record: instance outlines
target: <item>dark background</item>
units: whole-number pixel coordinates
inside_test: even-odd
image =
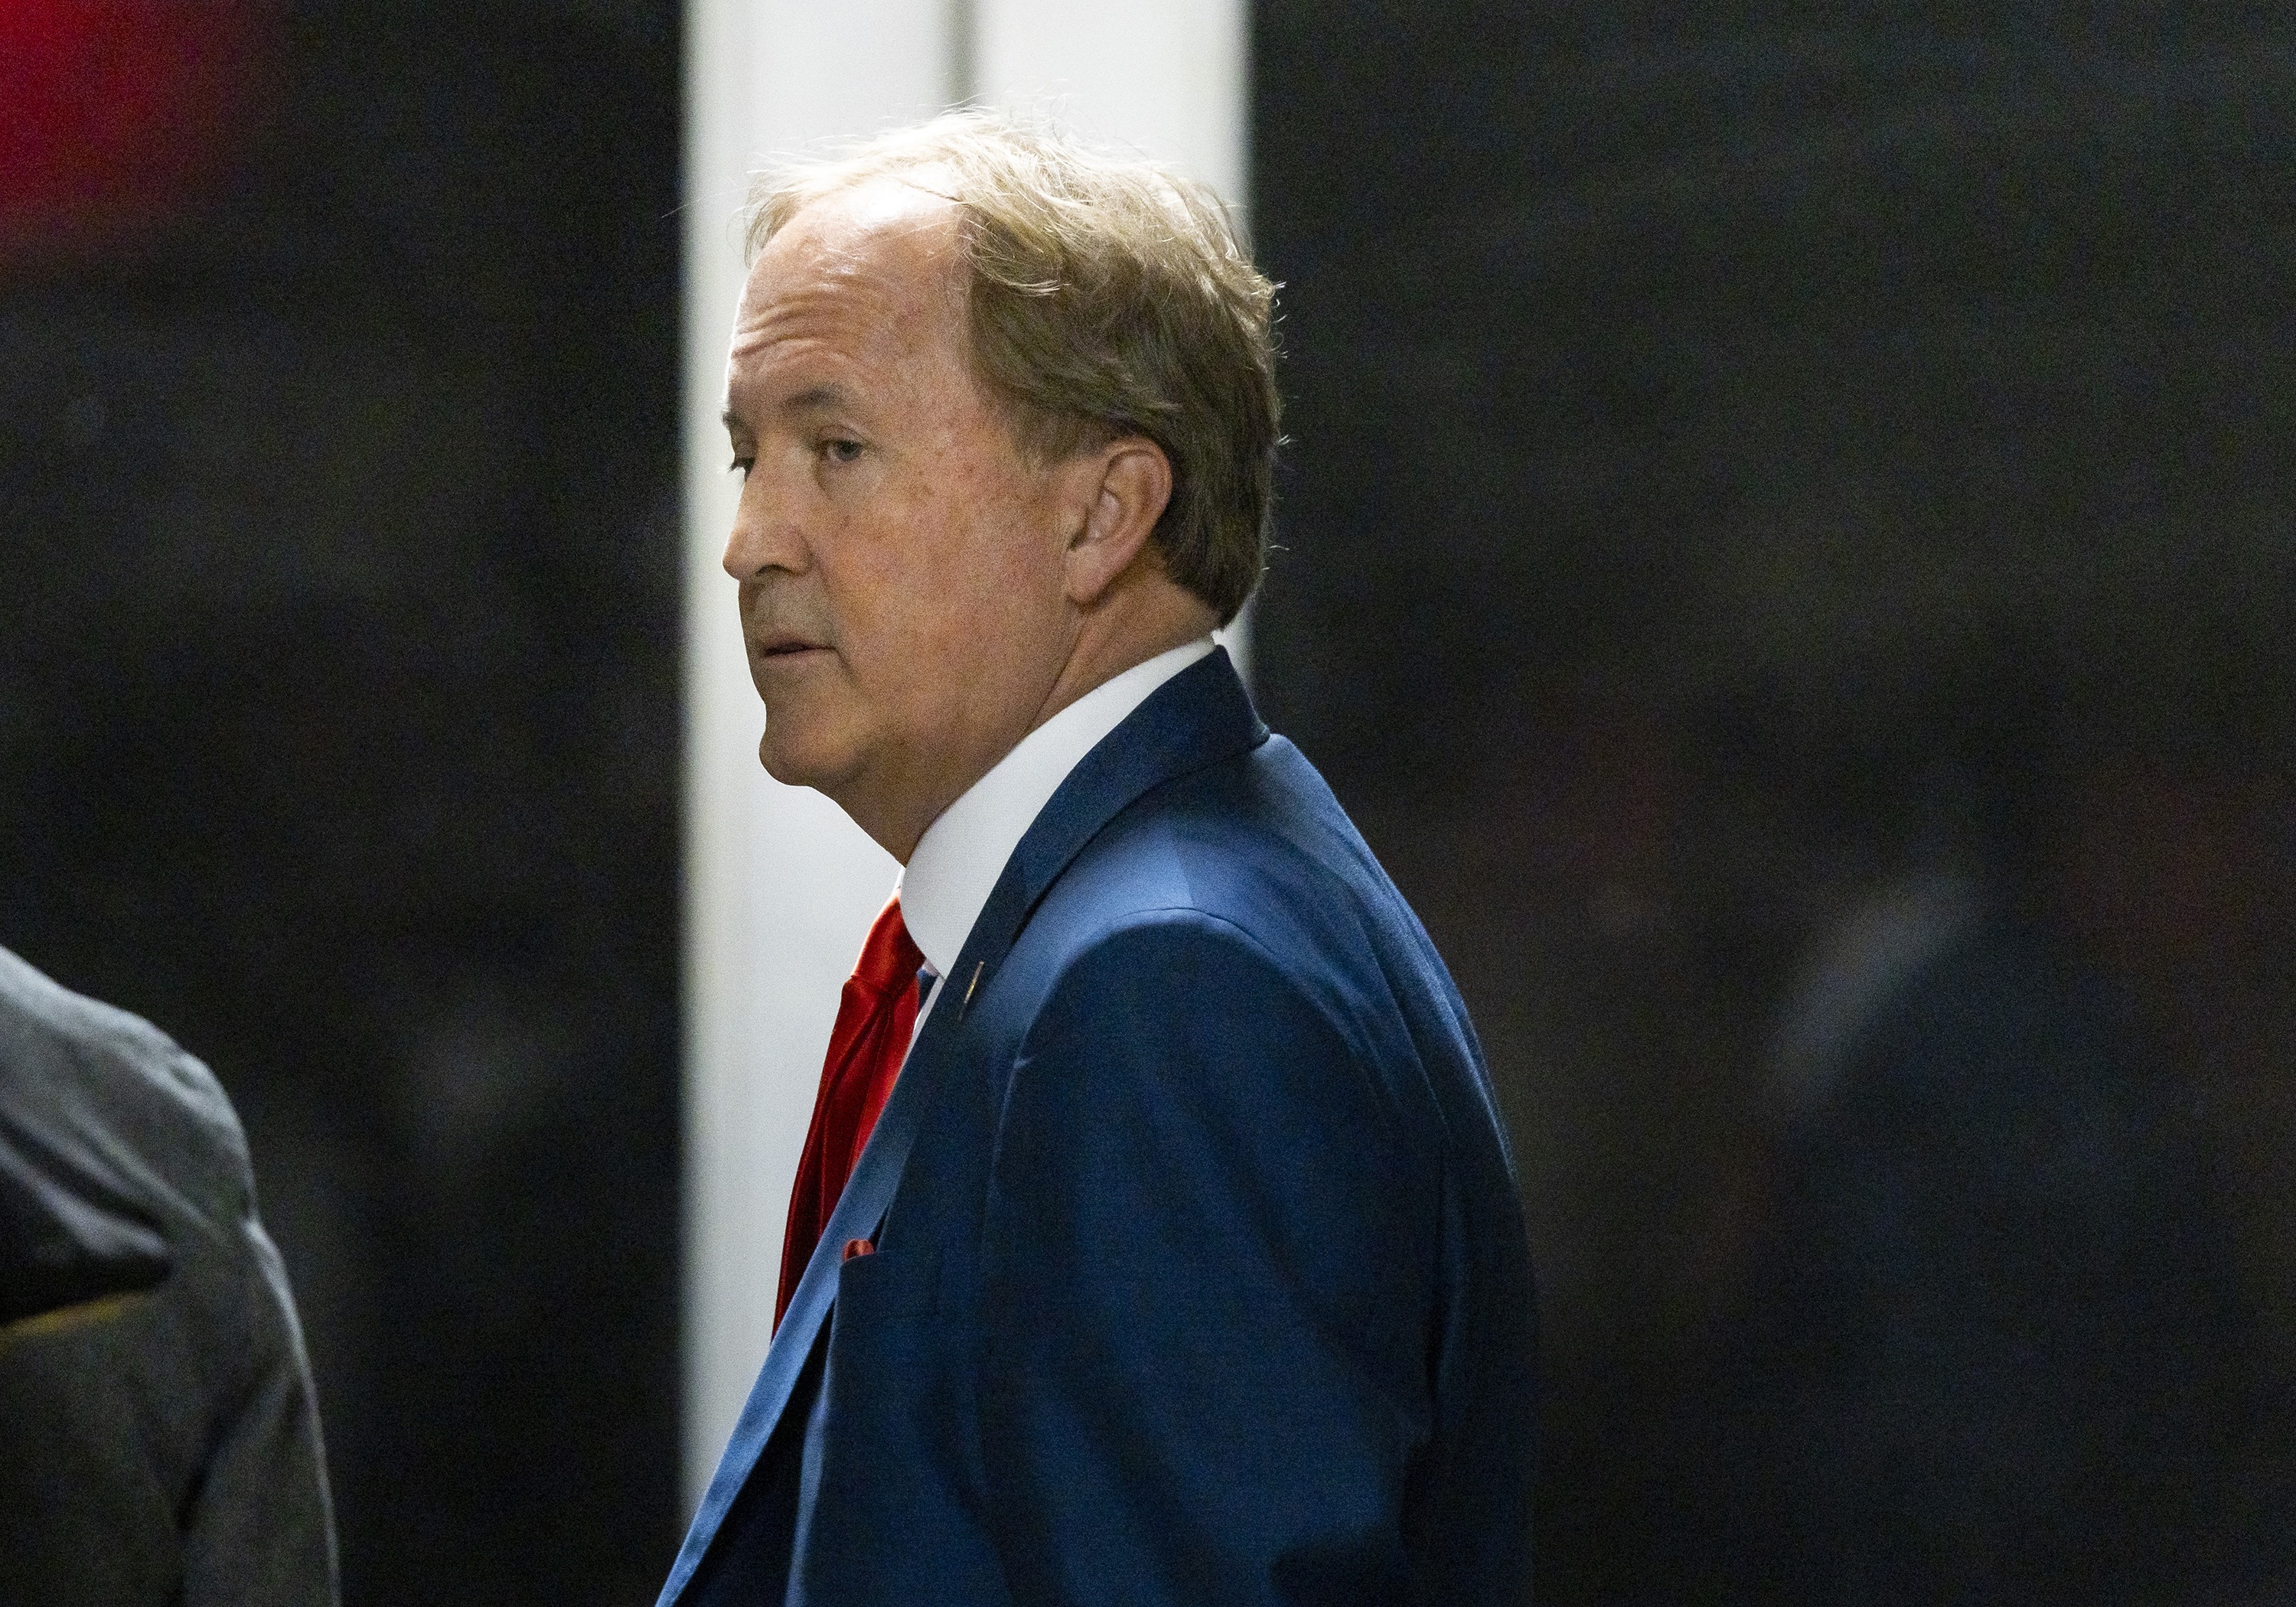
[[[2277,7],[1822,7],[1412,6],[1267,0],[1254,14],[1254,234],[1283,293],[1290,450],[1255,658],[1267,712],[1322,767],[1449,957],[1482,1031],[1514,1135],[1543,1286],[1549,1397],[1539,1547],[1543,1600],[2267,1600],[2289,1587],[2286,1404],[2296,1365],[2296,1157],[2288,631],[2296,37]],[[676,44],[675,7],[644,0],[255,6],[148,0],[144,51],[114,53],[106,160],[15,180],[0,236],[0,939],[66,982],[152,1016],[214,1064],[240,1105],[309,1330],[336,1480],[348,1601],[645,1602],[676,1543]],[[1812,1053],[1792,1029],[1841,936],[1945,932]]]
[[[0,330],[0,940],[70,985],[152,1017],[215,1067],[241,1111],[310,1339],[334,1481],[347,1602],[651,1602],[676,1543],[678,657],[676,481],[678,45],[672,4],[152,4],[123,8],[166,49],[97,42],[107,127],[158,102],[186,61],[230,110],[212,134],[163,116],[111,167],[59,176],[72,228],[20,208]]]
[[[1257,640],[1263,706],[1323,768],[1431,929],[1474,1010],[1514,1133],[1543,1294],[1548,1399],[1538,1564],[1546,1601],[2277,1601],[2289,1587],[2285,1401],[2296,1345],[2291,868],[2292,311],[2296,86],[2285,12],[2245,6],[1415,6],[1270,0],[1255,13],[1255,239],[1284,294],[1291,452]],[[1939,947],[1893,974],[1885,951],[1929,930]]]

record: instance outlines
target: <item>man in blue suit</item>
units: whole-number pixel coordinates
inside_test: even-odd
[[[726,555],[767,720],[760,757],[775,777],[824,791],[906,866],[847,995],[791,1212],[781,1319],[767,1360],[665,1588],[663,1603],[1517,1603],[1527,1594],[1534,1397],[1532,1296],[1524,1230],[1490,1085],[1463,1005],[1429,939],[1310,766],[1262,725],[1212,632],[1240,608],[1261,570],[1276,428],[1269,285],[1241,251],[1216,201],[1187,183],[994,118],[968,114],[884,138],[840,162],[779,177],[761,196],[729,365],[726,420],[744,488]]]

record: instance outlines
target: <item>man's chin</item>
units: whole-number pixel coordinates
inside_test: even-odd
[[[786,785],[808,785],[803,765],[793,762],[793,756],[787,751],[784,744],[777,743],[771,726],[760,737],[758,750],[760,764],[770,777]]]
[[[784,736],[779,737],[770,718],[757,750],[762,767],[774,780],[786,785],[811,788],[833,796],[837,782],[849,773],[851,766],[834,763],[832,756],[800,741]]]

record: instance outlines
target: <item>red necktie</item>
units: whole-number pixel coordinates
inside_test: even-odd
[[[853,975],[844,985],[816,1104],[791,1199],[775,1320],[776,1329],[895,1082],[913,1032],[919,1005],[917,973],[924,957],[906,932],[897,893],[873,923]]]

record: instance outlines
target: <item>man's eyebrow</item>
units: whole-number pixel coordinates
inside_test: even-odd
[[[825,383],[810,387],[782,400],[777,410],[787,413],[841,409],[848,405],[848,398],[841,388],[832,383]]]
[[[775,403],[774,411],[783,414],[842,410],[849,405],[847,395],[840,387],[833,383],[825,383],[807,388]],[[730,407],[721,413],[721,423],[730,435],[740,433],[748,429],[743,420]]]

